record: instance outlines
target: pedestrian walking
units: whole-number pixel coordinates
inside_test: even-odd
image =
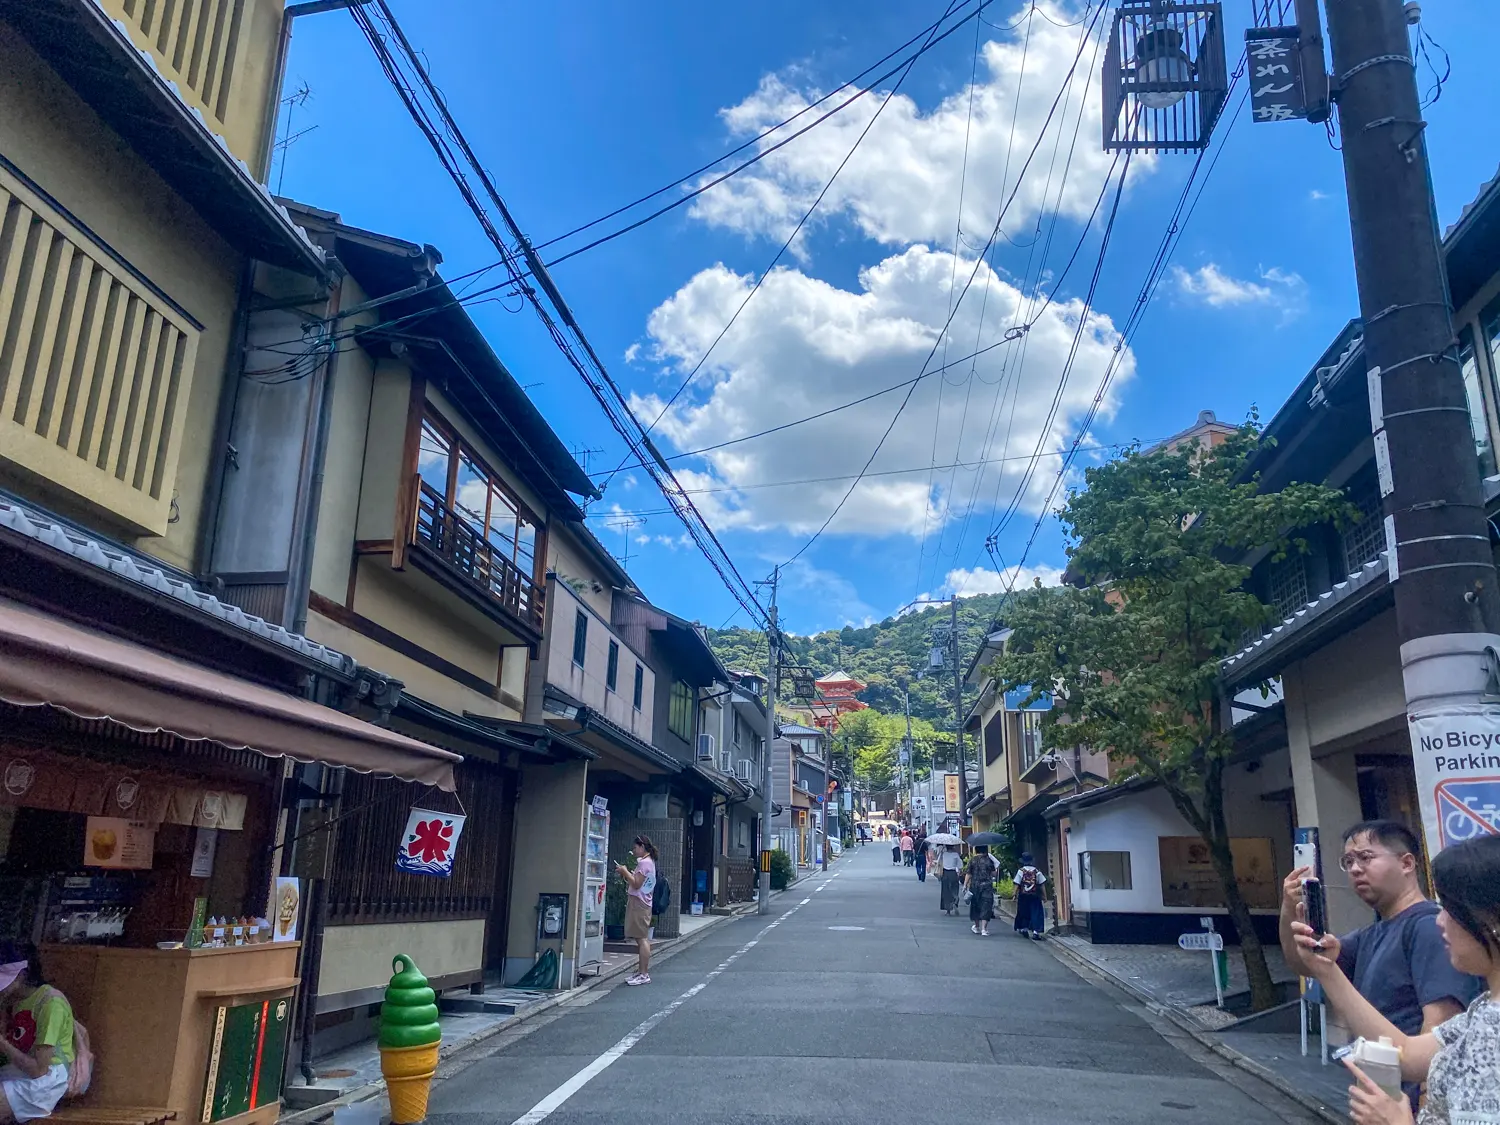
[[[616,870],[627,885],[627,904],[625,930],[626,937],[636,941],[638,954],[638,971],[626,981],[626,985],[637,986],[650,983],[649,969],[651,948],[652,908],[657,876],[656,869],[657,849],[648,836],[640,835],[633,840],[632,851],[637,861],[633,872],[622,863],[616,863]]]
[[[893,865],[901,865],[901,844],[893,832],[892,837],[892,849]]]
[[[1421,844],[1407,826],[1394,821],[1369,821],[1354,825],[1344,833],[1340,866],[1348,873],[1352,890],[1378,914],[1373,924],[1340,937],[1337,964],[1359,995],[1408,1037],[1429,1032],[1461,1013],[1484,987],[1482,981],[1453,967],[1439,927],[1440,906],[1425,897],[1419,875]],[[1301,943],[1296,942],[1292,924],[1303,916],[1302,880],[1312,875],[1311,868],[1294,869],[1284,882],[1280,926],[1282,948],[1289,965],[1308,977],[1313,975]],[[1418,1105],[1419,1086],[1414,1082],[1405,1084],[1413,1109]],[[1332,1004],[1343,1015],[1339,1001]]]
[[[925,830],[919,830],[918,836],[914,842],[914,861],[918,882],[925,882],[929,859],[929,851],[925,841]]]
[[[1016,932],[1035,940],[1042,940],[1045,929],[1045,912],[1043,906],[1041,889],[1047,878],[1034,864],[1032,854],[1024,851],[1020,857],[1022,866],[1018,869],[1013,878],[1016,895],[1016,915],[1014,926]]]
[[[960,871],[963,866],[958,844],[948,844],[942,849],[939,858],[941,872],[940,907],[948,915],[956,914],[960,891]]]
[[[1500,836],[1486,836],[1449,847],[1432,859],[1432,885],[1442,905],[1435,921],[1454,973],[1483,977],[1488,988],[1461,1012],[1422,1034],[1410,1033],[1383,1014],[1345,972],[1343,940],[1329,934],[1316,934],[1304,920],[1288,923],[1299,952],[1299,961],[1320,983],[1332,1004],[1354,1032],[1370,1040],[1386,1037],[1399,1048],[1402,1078],[1411,1085],[1427,1082],[1427,1096],[1418,1119],[1422,1125],[1479,1125],[1500,1120],[1500,1005],[1495,998],[1500,995]],[[1356,1125],[1409,1125],[1414,1120],[1411,1099],[1382,1091],[1359,1067],[1346,1061],[1357,1082],[1350,1090],[1350,1116]]]
[[[903,830],[899,845],[902,857],[902,861],[905,866],[913,866],[914,860],[914,841],[909,831]]]
[[[980,845],[975,848],[966,869],[964,882],[971,895],[969,902],[972,932],[980,936],[989,936],[988,925],[994,916],[994,880],[998,862],[989,853],[988,846]]]

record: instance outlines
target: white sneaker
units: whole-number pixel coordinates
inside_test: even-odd
[[[648,973],[637,973],[628,979],[625,983],[629,986],[638,986],[650,983],[651,979]]]
[[[971,924],[971,932],[977,935],[980,932],[977,924]]]

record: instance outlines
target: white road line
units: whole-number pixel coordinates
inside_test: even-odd
[[[775,921],[770,923],[696,984],[639,1024],[608,1049],[541,1100],[525,1114],[515,1120],[514,1125],[538,1125],[564,1104],[575,1094],[634,1047],[642,1038],[685,1003],[698,994],[771,931],[812,900],[806,899],[788,910]]]

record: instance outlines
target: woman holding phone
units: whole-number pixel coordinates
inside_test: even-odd
[[[1427,1099],[1417,1119],[1421,1125],[1459,1125],[1500,1120],[1500,970],[1500,836],[1488,836],[1446,848],[1432,862],[1432,883],[1442,907],[1436,921],[1454,969],[1486,978],[1488,988],[1467,1009],[1427,1033],[1404,1035],[1365,999],[1338,966],[1340,943],[1335,936],[1317,933],[1305,920],[1290,925],[1305,962],[1352,1030],[1370,1041],[1385,1036],[1400,1048],[1402,1075],[1409,1082],[1427,1081]],[[1414,1116],[1408,1099],[1387,1094],[1356,1066],[1346,1062],[1357,1081],[1350,1089],[1350,1113],[1355,1125],[1410,1125]]]
[[[625,928],[626,937],[636,940],[638,953],[638,971],[626,981],[627,985],[638,986],[650,983],[649,971],[652,918],[652,906],[657,876],[656,868],[657,850],[650,838],[639,834],[633,841],[632,852],[636,860],[633,871],[623,863],[616,863],[617,871],[627,886],[627,904]]]

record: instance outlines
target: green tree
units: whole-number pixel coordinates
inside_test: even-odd
[[[893,715],[871,708],[844,715],[833,739],[836,750],[840,751],[847,744],[854,766],[854,776],[861,787],[877,791],[894,787],[899,765],[899,750],[906,734],[905,715]],[[914,718],[912,722],[913,762],[916,774],[920,776],[929,769],[934,752],[943,740],[943,735],[928,721]]]
[[[1156,781],[1207,846],[1230,916],[1237,927],[1256,1011],[1273,1005],[1277,998],[1252,918],[1235,877],[1225,812],[1224,778],[1234,739],[1219,682],[1219,663],[1269,612],[1245,586],[1251,570],[1233,560],[1267,547],[1276,559],[1307,548],[1297,531],[1358,516],[1338,490],[1315,484],[1293,484],[1276,493],[1264,493],[1245,469],[1261,440],[1253,417],[1208,457],[1198,448],[1130,450],[1110,463],[1087,471],[1085,490],[1071,493],[1059,514],[1069,545],[1070,568],[1086,587],[1024,591],[1004,613],[1012,634],[992,673],[1006,690],[1032,685],[1053,690],[1055,706],[1043,721],[1048,743],[1105,747],[1117,766],[1116,780],[1139,775]]]

